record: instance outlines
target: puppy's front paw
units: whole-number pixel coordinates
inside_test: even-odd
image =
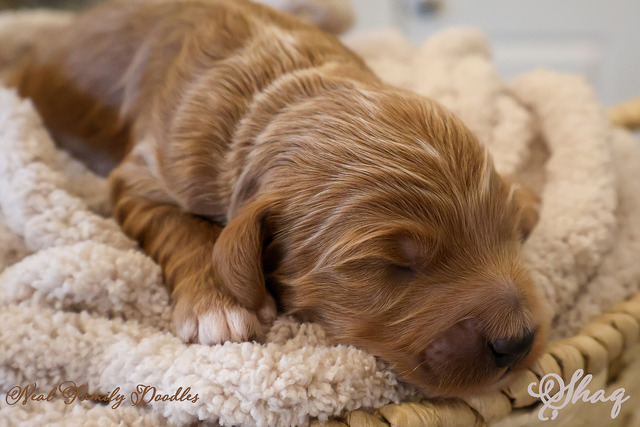
[[[214,290],[201,291],[187,294],[179,294],[174,296],[173,319],[176,333],[184,342],[208,345],[222,344],[227,341],[238,342],[253,340],[261,341],[276,317],[276,307],[273,299],[269,294],[263,306],[257,311],[250,310],[239,305],[220,295]]]

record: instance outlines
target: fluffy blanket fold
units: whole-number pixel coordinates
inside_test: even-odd
[[[82,425],[89,420],[101,425],[151,425],[181,424],[201,420],[224,425],[306,425],[313,417],[322,419],[361,407],[373,407],[408,397],[412,390],[400,384],[375,358],[355,348],[329,345],[320,327],[280,318],[270,332],[267,344],[231,343],[213,347],[186,345],[170,333],[170,303],[157,265],[139,250],[108,215],[105,181],[86,170],[83,165],[56,149],[29,101],[19,99],[13,91],[0,88],[0,333],[0,424],[52,423],[64,420],[64,425]],[[537,282],[543,288],[554,316],[553,339],[572,334],[606,307],[640,290],[640,194],[635,187],[640,180],[640,156],[633,136],[611,127],[591,88],[581,78],[537,70],[506,84],[499,76],[491,62],[488,45],[482,34],[472,30],[449,30],[434,36],[417,49],[393,31],[364,35],[346,40],[381,77],[395,84],[435,98],[459,114],[491,149],[499,172],[519,176],[539,191],[544,201],[540,221],[523,252]],[[89,401],[67,404],[59,392],[51,402],[18,400],[18,392],[35,383],[44,395],[66,380],[85,385],[89,393],[111,394],[117,387],[126,398],[118,408]],[[156,401],[134,407],[131,394],[139,384],[154,386],[159,394],[173,395],[180,387],[198,395],[197,401]],[[17,18],[0,17],[0,30],[14,24]]]

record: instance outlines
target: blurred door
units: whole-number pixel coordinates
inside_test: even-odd
[[[436,31],[451,26],[472,26],[482,29],[490,39],[497,65],[502,74],[508,78],[529,70],[542,67],[582,74],[594,85],[602,101],[606,104],[617,103],[640,94],[640,0],[382,0],[352,0],[361,19],[357,28],[362,29],[393,25],[401,28],[410,39],[417,43]]]
[[[0,9],[17,8],[50,8],[73,9],[78,9],[102,0],[0,0]]]

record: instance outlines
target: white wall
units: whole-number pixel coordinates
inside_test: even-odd
[[[411,41],[417,43],[444,27],[453,26],[472,26],[482,29],[491,41],[498,68],[507,78],[529,70],[542,67],[581,74],[587,78],[595,88],[601,100],[607,105],[618,103],[640,94],[640,0],[438,0],[442,7],[437,13],[421,16],[412,11],[410,5],[424,0],[352,0],[358,17],[355,31],[392,26],[402,29]]]

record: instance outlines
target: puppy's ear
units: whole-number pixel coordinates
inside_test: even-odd
[[[513,191],[513,199],[518,206],[519,212],[519,226],[521,234],[521,238],[523,242],[528,238],[535,227],[539,219],[539,213],[541,206],[541,199],[532,189],[509,178],[503,177],[504,182],[510,187],[510,191]]]
[[[267,296],[262,264],[262,253],[265,240],[267,238],[265,222],[272,205],[266,202],[256,201],[242,208],[238,213],[223,229],[215,243],[212,256],[213,270],[216,277],[216,283],[221,284],[224,288],[231,295],[245,308],[257,310],[262,306]]]

